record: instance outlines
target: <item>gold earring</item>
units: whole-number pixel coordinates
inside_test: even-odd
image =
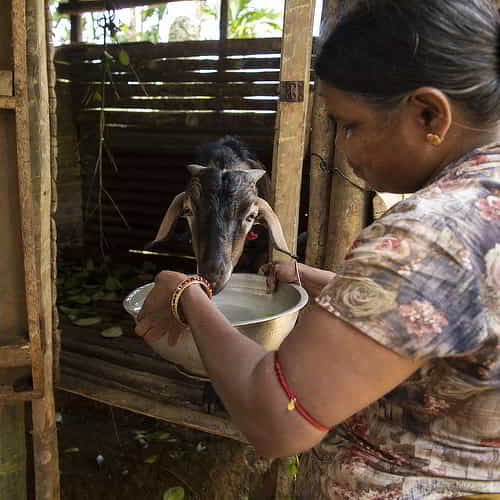
[[[442,137],[440,135],[433,133],[429,133],[428,135],[427,133],[426,139],[431,145],[435,146],[439,146],[443,141]]]

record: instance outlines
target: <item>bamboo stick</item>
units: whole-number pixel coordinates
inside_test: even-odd
[[[325,101],[319,95],[321,85],[318,81],[314,96],[311,138],[310,181],[308,219],[308,235],[306,253],[306,263],[316,267],[323,267],[324,263],[328,233],[332,176],[330,170],[333,163],[334,152],[335,126],[328,117]],[[322,26],[333,16],[334,11],[338,4],[338,0],[324,0],[322,14]]]
[[[49,107],[45,5],[38,0],[27,0],[27,29],[28,41],[27,46],[29,123],[34,222],[36,223],[34,233],[37,267],[37,279],[40,298],[40,318],[41,334],[44,348],[40,362],[44,376],[43,381],[43,397],[33,401],[32,405],[35,488],[37,500],[56,500],[60,498],[59,469],[53,379],[53,349],[52,342],[53,324],[51,220],[52,190]]]
[[[304,154],[306,120],[308,108],[310,73],[312,46],[312,30],[315,0],[286,0],[285,5],[284,29],[283,33],[281,64],[281,96],[277,115],[272,177],[274,195],[273,206],[276,214],[281,222],[284,234],[290,250],[295,253],[297,244],[301,185]],[[274,252],[273,258],[283,258],[282,254]]]
[[[335,159],[335,166],[340,174],[335,175],[332,184],[332,188],[327,245],[324,267],[332,271],[338,271],[349,249],[357,236],[366,225],[368,212],[369,192],[364,191],[365,185],[363,181],[357,177],[347,165],[343,154],[337,153]]]

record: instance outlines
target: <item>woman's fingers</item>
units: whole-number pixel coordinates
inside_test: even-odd
[[[180,330],[174,330],[168,333],[168,345],[171,346],[175,346],[179,340],[180,336],[181,336],[182,330],[178,329]]]
[[[143,337],[144,337],[149,330],[153,327],[153,325],[150,319],[147,316],[141,319],[138,316],[137,321],[135,328],[135,332],[138,336]]]

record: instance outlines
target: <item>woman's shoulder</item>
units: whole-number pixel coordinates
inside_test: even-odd
[[[444,169],[438,176],[420,190],[392,206],[377,222],[391,226],[400,224],[431,227],[438,231],[447,228],[459,231],[463,236],[470,231],[476,235],[492,236],[500,239],[500,145],[495,144],[472,152]]]

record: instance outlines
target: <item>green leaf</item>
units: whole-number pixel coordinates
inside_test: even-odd
[[[121,49],[119,53],[119,60],[122,65],[127,66],[130,64],[130,58],[128,53],[123,49]]]
[[[107,292],[109,293],[105,293],[102,297],[101,300],[106,301],[116,301],[120,300],[120,298],[116,292]]]
[[[93,301],[97,301],[102,300],[105,294],[105,292],[101,290],[99,290],[95,292],[91,297]]]
[[[156,454],[145,459],[144,462],[149,464],[153,464],[157,462],[158,458],[158,457]]]
[[[112,276],[108,276],[105,282],[105,286],[106,290],[110,291],[114,291],[118,290],[122,288],[122,285],[120,281],[116,278]]]
[[[71,447],[73,448],[68,448],[63,451],[66,453],[77,453],[81,450],[77,447]]]
[[[80,304],[87,304],[91,302],[91,298],[89,296],[85,295],[82,294],[82,295],[73,296],[69,297],[68,298],[69,301],[74,302]]]
[[[119,326],[114,326],[101,331],[101,336],[105,337],[106,338],[115,338],[119,337],[123,335],[123,331],[121,327]]]
[[[183,487],[179,486],[168,489],[163,496],[163,500],[184,500],[185,496],[185,492]]]
[[[102,321],[102,318],[98,317],[89,317],[87,318],[83,318],[74,320],[73,323],[77,326],[83,327],[92,326],[98,324]]]
[[[69,315],[73,315],[79,313],[80,311],[79,309],[68,307],[63,305],[59,305],[58,308],[59,310],[65,314]]]
[[[169,439],[171,436],[171,434],[167,432],[159,431],[155,432],[151,435],[151,437],[154,441],[155,440],[163,441]]]

